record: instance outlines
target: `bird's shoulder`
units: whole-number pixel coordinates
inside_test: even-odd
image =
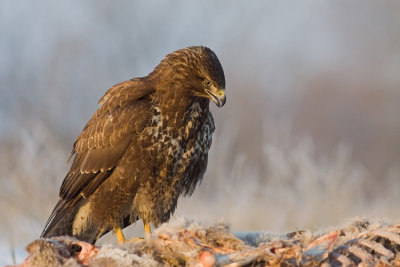
[[[146,78],[137,78],[129,80],[117,84],[110,88],[99,101],[98,104],[101,105],[94,115],[99,116],[106,114],[109,114],[119,108],[129,105],[149,96],[155,92],[154,87],[148,82]]]
[[[74,152],[81,152],[92,149],[112,145],[120,141],[121,137],[134,131],[139,131],[143,129],[151,111],[151,102],[152,95],[155,91],[152,87],[148,85],[144,79],[138,78],[122,82],[110,88],[100,100],[99,107],[92,117],[83,129],[76,141],[74,145]]]

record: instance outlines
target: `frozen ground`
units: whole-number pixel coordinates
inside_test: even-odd
[[[110,245],[96,246],[68,237],[58,237],[51,239],[35,240],[26,247],[29,254],[24,263],[32,267],[41,266],[176,266],[201,266],[206,267],[219,266],[337,266],[341,263],[345,266],[393,266],[400,263],[399,247],[400,225],[394,225],[381,219],[377,220],[355,219],[345,224],[318,231],[303,230],[289,233],[275,234],[268,232],[244,232],[233,234],[225,224],[204,224],[192,219],[178,218],[160,226],[149,239],[133,242],[129,242],[116,246]]]

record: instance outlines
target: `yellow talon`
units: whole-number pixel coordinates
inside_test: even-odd
[[[144,238],[140,237],[135,237],[131,239],[130,238],[128,242],[140,242],[144,240]]]
[[[116,234],[118,242],[118,244],[121,244],[126,242],[126,239],[121,228],[119,227],[114,227],[114,230]],[[150,223],[144,223],[145,237],[146,239],[150,238],[151,232],[151,230]],[[134,238],[129,241],[139,242],[138,241],[143,241],[143,238]]]
[[[145,237],[146,239],[150,238],[151,232],[151,230],[150,223],[144,223]]]
[[[119,227],[115,227],[114,230],[117,236],[118,243],[121,244],[125,242],[126,242],[126,240],[121,228]]]

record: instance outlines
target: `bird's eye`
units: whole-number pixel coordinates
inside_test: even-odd
[[[211,86],[213,84],[208,80],[206,80],[205,83],[207,86]]]

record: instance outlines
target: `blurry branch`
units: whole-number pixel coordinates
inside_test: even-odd
[[[15,243],[13,237],[9,237],[9,244],[12,261],[12,262],[15,266],[16,262],[15,247]]]

